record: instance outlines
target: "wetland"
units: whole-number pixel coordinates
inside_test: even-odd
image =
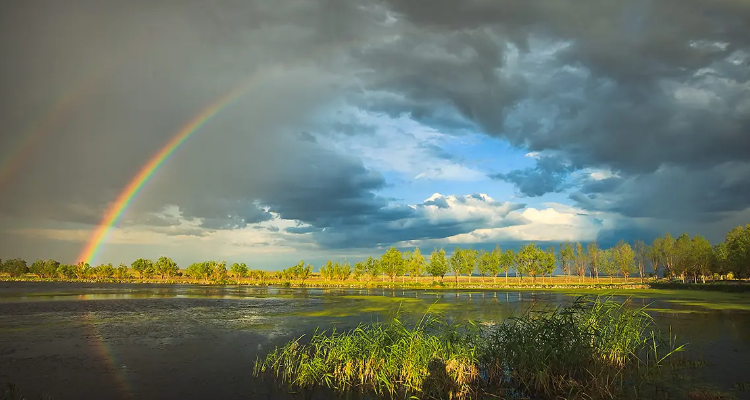
[[[632,309],[644,307],[661,331],[680,344],[686,344],[686,350],[673,357],[685,366],[672,380],[678,397],[699,389],[737,399],[750,398],[748,368],[750,357],[750,294],[681,290],[471,290],[307,288],[232,286],[2,282],[0,292],[0,382],[12,382],[27,398],[76,399],[86,398],[115,399],[255,398],[259,399],[330,398],[335,394],[323,388],[304,390],[285,385],[267,376],[253,374],[256,361],[298,338],[309,339],[318,329],[344,332],[360,325],[391,321],[396,312],[405,325],[418,323],[426,314],[435,315],[460,327],[473,319],[485,325],[498,323],[531,310],[548,310],[573,304],[580,294],[608,296]],[[352,398],[372,398],[367,394]]]

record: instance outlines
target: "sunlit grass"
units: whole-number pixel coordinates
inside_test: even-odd
[[[581,297],[572,306],[528,312],[496,324],[469,323],[464,325],[453,324],[438,316],[427,314],[416,324],[407,326],[398,316],[387,322],[359,326],[351,331],[317,331],[306,341],[301,337],[273,350],[266,358],[257,360],[254,369],[255,376],[270,373],[282,382],[298,388],[311,388],[320,385],[339,391],[362,390],[388,396],[430,398],[472,398],[489,391],[497,394],[514,392],[536,397],[595,398],[610,398],[629,390],[623,383],[625,377],[647,381],[668,356],[683,348],[662,339],[645,309],[634,309],[618,302]]]

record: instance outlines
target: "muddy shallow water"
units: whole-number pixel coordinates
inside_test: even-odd
[[[247,399],[307,398],[251,376],[255,357],[263,356],[276,345],[314,331],[316,327],[346,329],[359,323],[385,319],[396,309],[415,317],[431,309],[457,320],[469,318],[496,321],[531,307],[552,306],[572,302],[576,297],[563,292],[461,291],[365,289],[334,289],[175,285],[32,283],[4,283],[0,284],[0,384],[11,380],[30,399],[48,395],[53,399],[189,399],[196,398]],[[634,306],[652,303],[654,317],[662,330],[668,331],[670,325],[679,342],[689,342],[689,354],[700,359],[700,366],[692,371],[696,379],[718,389],[732,392],[737,398],[750,398],[750,392],[737,389],[737,384],[750,382],[750,312],[739,309],[714,309],[662,296],[630,298]],[[312,398],[330,398],[329,392],[313,393]]]

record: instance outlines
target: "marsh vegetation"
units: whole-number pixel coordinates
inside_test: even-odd
[[[309,390],[322,386],[342,392],[363,391],[392,397],[445,398],[466,399],[492,395],[540,398],[594,398],[637,397],[641,391],[652,390],[659,370],[671,355],[684,349],[670,337],[661,335],[645,308],[630,308],[620,302],[596,297],[580,297],[570,306],[530,311],[493,324],[471,323],[458,325],[430,312],[414,324],[407,324],[398,316],[384,323],[364,324],[345,332],[317,331],[308,339],[301,337],[275,349],[255,364],[254,375],[268,374],[288,385]]]

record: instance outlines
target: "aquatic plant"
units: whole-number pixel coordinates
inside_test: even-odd
[[[301,337],[273,350],[265,359],[257,359],[253,372],[257,377],[268,372],[283,383],[300,388],[311,388],[320,385],[343,392],[356,389],[394,397],[441,398],[473,398],[486,393],[519,393],[537,398],[611,398],[624,395],[626,386],[638,391],[638,385],[624,384],[625,380],[648,381],[666,358],[683,348],[661,337],[644,308],[633,309],[612,300],[595,297],[579,297],[572,306],[531,311],[493,325],[472,323],[462,326],[428,314],[412,327],[406,326],[398,316],[387,322],[359,326],[347,332],[316,331],[306,343]]]

